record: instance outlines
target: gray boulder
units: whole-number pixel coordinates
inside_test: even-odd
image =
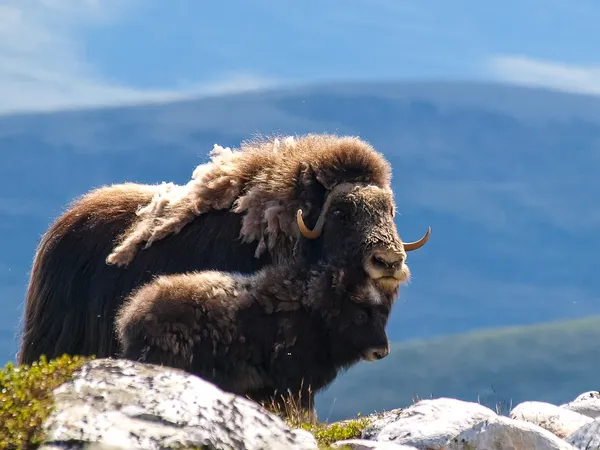
[[[363,431],[362,438],[412,446],[422,450],[441,449],[448,440],[474,425],[492,417],[496,417],[496,413],[490,409],[479,404],[450,398],[438,398],[422,400],[402,410],[396,410],[382,414]]]
[[[529,422],[537,425],[551,432],[558,437],[563,438],[571,434],[582,426],[592,421],[592,418],[575,411],[545,402],[535,401],[527,401],[515,406],[510,413],[510,418]]]
[[[74,376],[72,380],[62,385],[54,391],[55,409],[43,425],[48,438],[41,449],[71,448],[120,449],[142,449],[146,450],[200,446],[207,449],[232,450],[285,449],[311,450],[319,448],[311,433],[290,429],[280,418],[268,412],[250,400],[222,391],[214,385],[200,378],[175,369],[123,360],[99,359],[87,363]]]
[[[551,432],[533,423],[501,416],[495,416],[487,419],[462,432],[442,446],[443,450],[471,450],[475,449],[512,450],[522,450],[526,449],[537,450],[577,450],[571,445]]]
[[[587,391],[589,392],[582,393],[569,403],[561,405],[561,407],[580,413],[592,418],[596,418],[600,416],[600,392],[596,391]]]
[[[600,450],[600,419],[596,419],[591,422],[584,425],[566,438],[566,441],[577,449],[582,450]]]

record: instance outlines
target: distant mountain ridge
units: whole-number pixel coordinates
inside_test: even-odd
[[[164,102],[147,102],[133,105],[73,108],[52,112],[29,112],[6,114],[0,114],[0,120],[18,121],[51,116],[63,119],[74,115],[121,112],[127,114],[144,110],[167,111],[174,109],[182,110],[188,107],[195,109],[200,105],[219,110],[244,103],[249,104],[269,102],[284,98],[324,96],[329,95],[351,99],[356,96],[365,96],[382,97],[395,101],[418,99],[435,103],[441,108],[482,109],[491,112],[512,115],[520,119],[549,120],[561,120],[579,118],[594,122],[600,121],[600,96],[568,92],[540,87],[532,87],[494,82],[464,80],[450,81],[388,81],[345,81],[327,82],[272,88],[264,88],[241,93],[206,95],[196,98]]]
[[[398,206],[397,224],[402,238],[414,240],[431,224],[433,234],[426,246],[408,258],[414,281],[402,290],[388,329],[392,341],[431,337],[495,326],[530,324],[552,320],[576,318],[600,313],[598,264],[594,247],[600,225],[600,207],[596,199],[600,191],[600,98],[510,86],[466,83],[344,83],[241,94],[164,104],[0,117],[0,296],[0,360],[13,359],[31,261],[40,236],[74,198],[97,186],[124,181],[186,183],[196,165],[206,161],[213,144],[234,146],[256,134],[323,132],[360,135],[388,157],[393,164],[393,185]]]

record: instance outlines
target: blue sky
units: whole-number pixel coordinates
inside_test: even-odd
[[[379,79],[460,79],[493,80],[544,86],[575,92],[600,93],[600,67],[595,44],[600,41],[600,4],[595,0],[513,0],[495,1],[469,0],[349,0],[255,1],[143,0],[1,0],[0,5],[0,113],[163,100],[289,84],[336,80]]]

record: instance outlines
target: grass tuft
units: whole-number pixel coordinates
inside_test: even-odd
[[[53,408],[52,390],[70,379],[74,371],[78,369],[90,358],[63,356],[48,362],[43,355],[38,362],[28,365],[15,366],[10,361],[0,372],[0,449],[16,448],[28,450],[37,448],[43,440],[42,424]]]
[[[285,395],[281,395],[278,399],[261,405],[264,408],[282,418],[291,429],[302,429],[312,433],[318,444],[320,449],[325,450],[331,448],[330,446],[335,442],[348,439],[355,439],[360,438],[363,430],[370,422],[368,418],[358,415],[355,419],[346,420],[330,424],[325,423],[321,423],[308,412],[300,407],[301,403],[301,394],[293,395],[289,393]]]

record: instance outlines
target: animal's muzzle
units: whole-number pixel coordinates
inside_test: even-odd
[[[404,264],[405,254],[391,249],[376,249],[366,258],[364,266],[366,271],[372,279],[376,279],[387,278],[396,280],[399,282],[403,281],[404,277]]]
[[[364,354],[364,359],[367,361],[376,361],[385,358],[390,352],[389,343],[384,346],[380,347],[373,347],[366,350]]]

